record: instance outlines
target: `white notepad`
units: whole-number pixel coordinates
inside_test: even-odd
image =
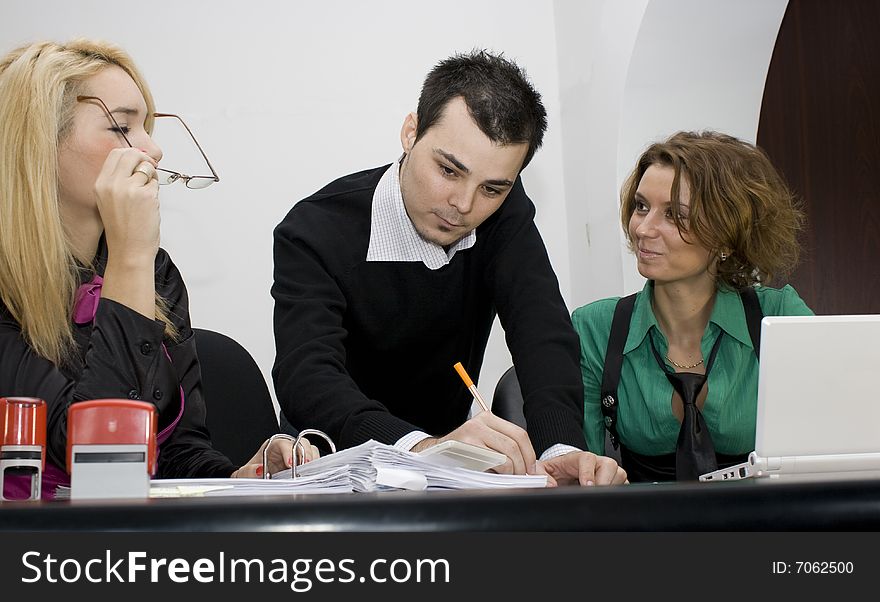
[[[450,467],[463,468],[479,471],[486,471],[501,465],[507,461],[507,457],[499,452],[454,440],[449,440],[430,447],[418,453],[419,456],[439,465]]]

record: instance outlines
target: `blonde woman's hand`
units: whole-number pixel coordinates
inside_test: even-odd
[[[158,192],[158,181],[155,177],[157,162],[145,152],[135,148],[118,148],[110,151],[95,182],[98,210],[103,224],[110,257],[128,266],[135,267],[147,264],[152,268],[159,244],[159,226],[160,222]]]
[[[275,438],[272,442],[267,453],[268,467],[270,475],[292,467],[293,451],[293,441],[283,438]],[[250,460],[231,475],[234,478],[263,478],[263,452],[270,440],[267,440]],[[320,457],[320,450],[311,444],[304,438],[300,439],[302,447],[297,450],[297,461],[300,465]]]

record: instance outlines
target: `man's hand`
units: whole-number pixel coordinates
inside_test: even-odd
[[[620,467],[614,459],[582,451],[574,451],[539,463],[539,470],[543,469],[557,485],[604,485],[628,483],[626,472]],[[548,483],[551,487],[554,483]]]
[[[441,438],[428,438],[413,446],[411,451],[418,452],[448,440],[455,440],[500,452],[509,458],[506,463],[491,469],[495,472],[503,474],[536,474],[536,456],[528,435],[524,429],[487,411],[483,411],[478,414],[453,431]]]

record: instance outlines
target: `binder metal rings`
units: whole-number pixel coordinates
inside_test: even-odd
[[[305,450],[302,439],[308,435],[316,435],[322,437],[328,444],[332,453],[336,453],[336,448],[331,438],[322,431],[315,429],[304,429],[295,437],[285,434],[276,434],[269,438],[263,450],[263,456],[262,460],[263,468],[263,479],[271,479],[268,467],[268,451],[271,444],[276,438],[289,440],[293,442],[294,452],[294,460],[291,467],[293,479],[297,477],[296,470],[297,464],[295,454],[296,450],[300,450],[300,458],[304,457]]]

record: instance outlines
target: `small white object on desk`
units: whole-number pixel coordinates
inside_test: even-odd
[[[442,466],[463,468],[483,472],[504,464],[507,459],[505,455],[495,451],[454,440],[450,440],[438,444],[419,452],[420,456],[428,461]]]

